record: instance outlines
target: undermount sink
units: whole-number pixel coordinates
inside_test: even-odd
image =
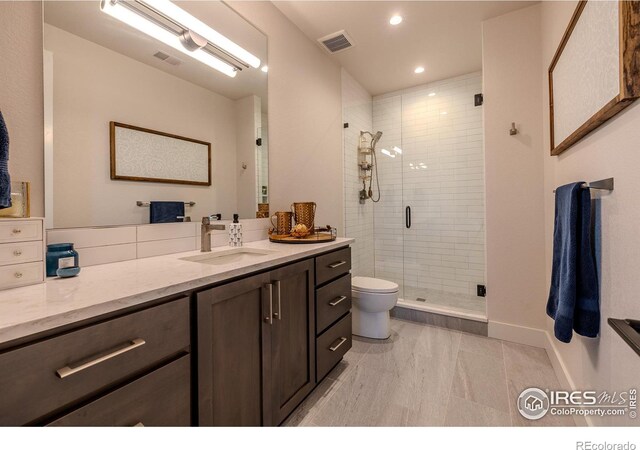
[[[239,247],[225,250],[209,252],[194,256],[182,258],[179,259],[186,261],[195,262],[212,265],[221,265],[233,263],[250,262],[278,252],[276,250],[262,249],[246,247]]]

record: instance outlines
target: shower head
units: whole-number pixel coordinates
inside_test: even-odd
[[[375,146],[380,139],[383,133],[380,131],[378,131],[373,137],[371,143],[372,150],[373,149],[375,149]]]

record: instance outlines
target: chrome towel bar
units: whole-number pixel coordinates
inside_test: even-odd
[[[150,206],[150,202],[148,201],[137,201],[136,204],[140,207],[148,207]],[[193,207],[196,203],[193,201],[189,201],[191,202],[184,202],[185,206],[188,206]]]
[[[599,190],[614,191],[614,178],[608,178],[588,183],[584,183],[581,185],[582,189],[594,189]],[[555,194],[555,189],[553,191]]]

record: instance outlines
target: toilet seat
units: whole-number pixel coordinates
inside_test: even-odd
[[[375,293],[396,293],[400,290],[398,284],[385,280],[367,277],[354,277],[352,280],[352,290],[360,292]]]

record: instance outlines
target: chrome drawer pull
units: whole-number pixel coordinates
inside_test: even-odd
[[[130,351],[143,345],[147,342],[140,338],[132,340],[124,345],[109,353],[103,355],[84,363],[82,363],[76,366],[66,366],[56,371],[57,376],[60,378],[64,378],[84,370],[98,364]]]
[[[337,344],[333,346],[329,347],[329,349],[331,352],[335,352],[339,347],[347,341],[347,339],[346,337],[342,337],[338,339],[341,341]]]
[[[329,268],[333,269],[341,266],[347,263],[347,261],[340,261],[328,265]]]
[[[330,307],[331,305],[332,307],[337,305],[343,301],[347,299],[347,297],[345,296],[341,296],[337,298],[334,301],[330,302],[329,303]]]
[[[19,229],[16,228],[12,230],[13,234],[17,234],[21,233],[21,231],[23,230]]]
[[[15,272],[14,276],[19,279],[20,278],[24,275],[20,272]]]
[[[14,253],[14,256],[18,257],[22,255],[22,251],[20,250],[14,250],[13,255]]]
[[[273,284],[270,283],[266,285],[268,287],[269,295],[269,313],[266,317],[265,315],[264,321],[270,325],[274,324],[273,323]]]
[[[281,282],[282,281],[278,280],[275,283],[277,292],[278,300],[278,312],[273,313],[273,317],[279,320],[282,320],[281,303]]]

